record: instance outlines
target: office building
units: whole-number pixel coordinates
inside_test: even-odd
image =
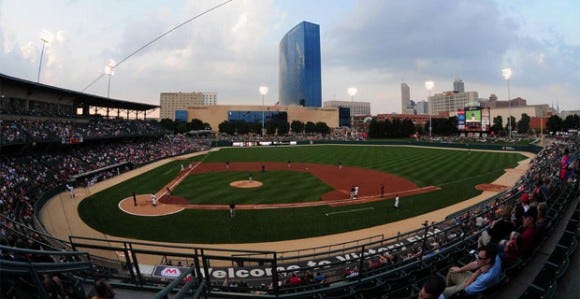
[[[330,101],[324,101],[324,108],[338,108],[340,107],[349,108],[351,116],[370,115],[370,102],[347,101],[339,101],[334,100]]]
[[[191,106],[212,106],[217,105],[217,92],[190,92],[186,93],[182,92],[165,92],[160,94],[160,118],[165,119],[180,120],[187,121],[188,118],[187,113],[187,108]]]
[[[414,109],[413,104],[410,99],[410,89],[409,85],[403,82],[402,84],[401,82],[401,100],[402,114],[412,114]]]
[[[225,121],[230,121],[243,120],[247,122],[261,123],[263,115],[265,123],[271,120],[281,120],[290,123],[295,120],[300,121],[304,123],[309,122],[324,122],[331,128],[336,128],[340,126],[340,108],[326,108],[304,107],[294,105],[288,106],[278,106],[244,105],[217,105],[213,106],[191,106],[187,108],[189,122],[193,119],[198,119],[209,124],[213,130],[218,130],[219,124]]]
[[[429,101],[431,106],[431,115],[437,115],[442,112],[456,111],[458,109],[462,109],[466,107],[479,105],[478,93],[474,91],[464,92],[460,92],[456,93],[451,91],[445,91],[447,92],[437,93],[429,97]]]
[[[322,107],[321,68],[320,33],[319,25],[307,22],[302,22],[294,27],[282,38],[279,48],[279,97],[280,105],[286,106],[293,105],[298,105],[306,107]]]
[[[453,92],[456,93],[461,93],[465,92],[464,82],[460,79],[456,79],[453,84]]]

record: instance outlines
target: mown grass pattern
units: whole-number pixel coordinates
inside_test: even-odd
[[[228,184],[233,181],[247,180],[250,172],[230,171],[215,172],[190,175],[179,185],[173,190],[173,194],[188,199],[190,203],[199,204],[227,204],[231,202],[238,204],[261,204],[302,202],[313,201],[317,201],[321,199],[322,194],[332,191],[333,189],[316,177],[308,173],[289,171],[278,171],[252,172],[253,179],[262,183],[262,187],[252,188],[240,188],[232,187]],[[299,192],[295,192],[296,189],[304,189],[309,190],[309,193]]]
[[[478,184],[489,183],[504,173],[504,169],[515,167],[525,157],[517,153],[473,152],[438,149],[380,146],[329,146],[309,146],[239,149],[229,148],[191,159],[207,162],[268,161],[287,161],[329,164],[362,167],[395,174],[406,178],[421,186],[435,185],[443,188],[439,191],[401,198],[401,208],[395,211],[390,200],[353,206],[300,208],[265,210],[238,210],[235,217],[231,219],[227,211],[213,211],[187,210],[171,216],[145,217],[127,215],[117,208],[118,201],[130,195],[134,190],[138,193],[150,193],[158,190],[177,175],[181,162],[176,161],[157,168],[129,181],[119,184],[85,199],[79,206],[79,214],[88,225],[104,233],[116,236],[166,242],[191,243],[241,243],[275,241],[311,237],[360,229],[392,222],[421,214],[459,202],[479,194],[473,187]],[[310,198],[313,186],[306,187],[284,175],[277,194],[294,193],[295,198]],[[361,211],[324,216],[327,213],[367,208],[373,208]],[[287,198],[274,195],[268,200],[286,202]],[[211,175],[208,175],[207,187],[210,188]],[[240,173],[242,179],[247,179],[247,173]],[[200,189],[198,193],[197,198],[202,198]],[[223,203],[229,202],[230,198],[226,198]],[[216,190],[224,187],[214,186]]]

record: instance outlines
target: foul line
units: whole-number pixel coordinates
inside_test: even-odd
[[[374,210],[374,208],[372,207],[366,207],[368,208],[364,208],[349,210],[337,212],[325,213],[325,217],[326,216],[337,214],[353,212],[365,210]]]

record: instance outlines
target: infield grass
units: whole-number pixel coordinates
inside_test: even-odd
[[[189,203],[202,204],[226,204],[233,202],[240,204],[270,204],[284,202],[288,203],[297,202],[304,202],[320,200],[322,194],[332,191],[333,189],[316,177],[308,173],[297,172],[293,171],[268,171],[264,173],[258,172],[253,173],[253,179],[263,183],[262,187],[252,188],[240,188],[232,187],[228,184],[233,181],[248,180],[248,172],[221,171],[208,173],[190,175],[172,191],[172,194],[188,199]],[[293,191],[298,188],[309,190],[308,193]],[[300,182],[298,186],[296,182]]]
[[[159,190],[177,175],[181,162],[172,162],[96,194],[82,201],[79,207],[79,215],[89,225],[99,231],[116,236],[166,242],[191,243],[247,243],[286,240],[324,235],[366,228],[415,216],[459,202],[481,193],[473,188],[476,184],[489,183],[503,174],[505,169],[515,167],[524,156],[516,153],[465,151],[423,148],[382,146],[311,146],[252,148],[239,149],[229,148],[192,159],[207,162],[243,161],[248,162],[289,161],[338,165],[339,161],[345,166],[357,166],[395,174],[406,178],[421,186],[435,185],[441,187],[439,191],[401,198],[401,209],[394,210],[390,200],[364,204],[338,207],[322,206],[318,207],[264,210],[238,210],[235,217],[231,220],[228,211],[185,210],[175,215],[156,217],[144,217],[128,215],[116,208],[119,200],[129,196],[134,191],[140,194],[147,194]],[[290,199],[280,196],[264,199],[272,203],[309,198],[313,187],[298,188],[304,178],[284,175],[284,184],[279,184],[280,189],[271,192],[292,193],[295,199]],[[207,190],[215,189],[227,193],[227,189],[223,185],[213,185],[212,175],[207,174]],[[245,180],[248,174],[244,172],[241,176]],[[198,198],[202,191],[194,191]],[[178,188],[174,192],[186,192]],[[220,177],[219,171],[213,175]]]

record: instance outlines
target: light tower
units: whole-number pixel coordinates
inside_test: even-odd
[[[508,120],[508,135],[510,139],[512,138],[512,134],[511,113],[511,106],[510,89],[510,85],[509,81],[512,75],[512,71],[511,68],[504,68],[506,69],[502,69],[502,74],[507,83],[508,105],[508,115],[509,113]]]
[[[429,124],[429,138],[432,138],[432,115],[431,117],[432,109],[432,104],[430,99],[431,95],[431,92],[434,87],[434,82],[429,80],[430,81],[425,81],[425,88],[427,89],[428,93],[428,104]]]
[[[105,65],[104,72],[107,76],[108,74],[108,80],[107,97],[110,98],[110,88],[111,78],[114,74],[115,72],[115,68],[116,64],[114,60],[110,59],[106,67]]]
[[[356,94],[358,91],[359,90],[355,87],[351,87],[347,88],[347,93],[350,95],[351,99],[351,104],[353,101],[353,99]],[[352,130],[354,127],[354,119],[352,111],[353,106],[351,106],[350,110],[351,128]]]
[[[266,135],[265,134],[265,112],[264,97],[268,92],[269,88],[266,86],[260,86],[259,88],[259,92],[262,96],[262,136]]]
[[[356,87],[349,87],[347,90],[347,92],[351,98],[351,102],[353,102],[353,97],[357,94],[358,90]]]

